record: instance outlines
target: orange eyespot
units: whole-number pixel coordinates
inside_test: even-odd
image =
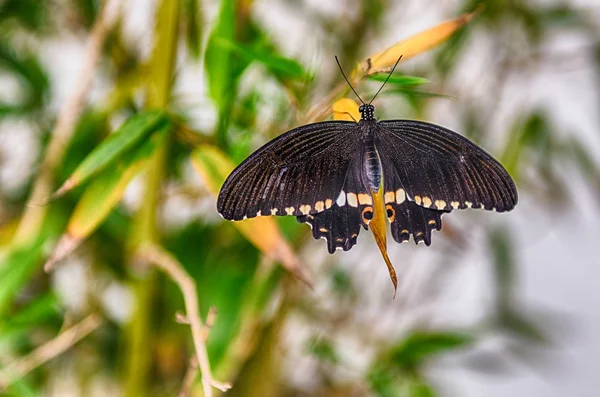
[[[362,212],[362,216],[364,223],[368,224],[373,218],[373,211],[371,207],[365,207]]]
[[[390,222],[393,222],[395,218],[395,211],[394,209],[390,204],[386,205],[386,213],[388,218]]]

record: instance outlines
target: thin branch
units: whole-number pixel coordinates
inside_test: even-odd
[[[212,386],[224,392],[232,387],[228,384],[219,382],[212,378],[211,370],[205,342],[207,333],[207,329],[203,324],[199,314],[198,301],[195,282],[187,273],[179,262],[171,255],[162,248],[152,243],[146,243],[140,249],[140,255],[156,265],[160,269],[166,273],[178,285],[181,290],[183,295],[186,312],[185,316],[190,326],[198,363],[200,367],[205,397],[212,397]],[[214,314],[209,313],[207,324],[214,321]]]
[[[115,20],[113,10],[118,4],[120,0],[106,0],[98,17],[91,30],[82,67],[75,86],[75,91],[67,99],[60,110],[55,127],[52,132],[46,153],[33,186],[32,192],[29,197],[25,211],[16,234],[17,241],[26,241],[34,237],[40,230],[47,207],[40,205],[50,196],[54,183],[54,173],[64,156],[74,132],[79,117],[86,103],[87,97],[92,85],[95,69],[100,58],[103,45],[114,20]]]
[[[191,390],[195,379],[198,374],[199,368],[197,359],[195,355],[191,360],[187,371],[184,378],[181,389],[177,397],[188,397],[192,395]]]
[[[0,371],[0,390],[4,389],[30,372],[55,357],[63,353],[99,327],[102,323],[102,318],[95,313],[90,315],[80,322],[61,333],[53,339],[44,344],[29,354],[8,365]]]

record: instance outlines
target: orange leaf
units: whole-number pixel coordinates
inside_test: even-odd
[[[397,278],[395,270],[387,254],[386,229],[386,212],[383,197],[383,187],[380,187],[379,191],[376,193],[372,191],[371,195],[373,199],[373,217],[369,225],[372,233],[388,268],[391,280],[394,287],[394,296],[395,298],[397,287]]]
[[[361,63],[360,69],[364,75],[369,75],[386,69],[394,65],[401,55],[403,61],[410,58],[427,51],[441,44],[447,40],[460,28],[470,21],[478,11],[466,14],[456,19],[444,22],[434,27],[419,33],[369,57]]]

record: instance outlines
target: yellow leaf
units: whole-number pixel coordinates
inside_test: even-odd
[[[456,19],[444,22],[432,28],[417,34],[369,57],[360,64],[360,71],[365,75],[369,75],[393,66],[401,55],[403,61],[417,55],[427,51],[441,44],[447,40],[460,28],[470,21],[478,11],[466,14]]]
[[[304,271],[301,263],[286,240],[282,235],[277,224],[273,218],[264,216],[240,221],[236,221],[232,224],[241,232],[243,236],[267,256],[282,263],[285,268],[294,274],[301,280],[310,286],[312,285]],[[191,160],[194,167],[205,183],[210,192],[217,195],[226,178],[235,166],[231,159],[217,147],[206,144],[200,146],[193,152]]]
[[[383,187],[380,187],[379,191],[376,193],[372,191],[371,194],[373,198],[373,217],[369,225],[372,233],[388,268],[389,274],[394,287],[394,296],[395,298],[397,287],[397,278],[395,270],[387,254],[386,229],[386,212],[383,197]]]
[[[334,120],[341,120],[354,121],[358,122],[360,120],[361,116],[358,110],[358,104],[354,100],[347,98],[343,98],[336,101],[333,105],[333,116]]]

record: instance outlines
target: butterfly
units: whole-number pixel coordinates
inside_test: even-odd
[[[348,251],[356,244],[361,226],[366,230],[371,229],[386,263],[395,291],[397,287],[396,273],[387,254],[385,218],[390,223],[392,238],[399,243],[407,242],[411,235],[416,243],[431,244],[432,231],[442,229],[442,215],[458,209],[477,208],[502,212],[513,210],[518,200],[515,184],[503,166],[490,155],[466,138],[446,128],[425,122],[412,120],[376,120],[372,101],[359,107],[361,118],[357,121],[324,121],[297,127],[271,140],[248,157],[228,176],[218,195],[217,209],[224,219],[236,221],[259,216],[282,215],[296,216],[298,222],[310,224],[314,239],[325,238],[330,254],[339,249]]]

